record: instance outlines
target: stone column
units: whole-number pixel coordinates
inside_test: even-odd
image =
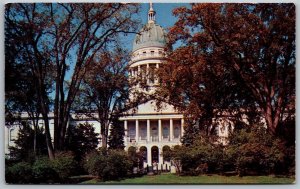
[[[173,119],[170,119],[170,141],[174,140],[173,139],[173,133],[174,135],[173,126]]]
[[[150,83],[150,80],[149,75],[150,67],[148,63],[146,69],[146,73],[147,85],[151,84]]]
[[[125,133],[124,139],[125,145],[126,147],[128,136],[128,129],[127,120],[124,120],[124,135]]]
[[[136,142],[138,142],[139,136],[139,122],[140,121],[136,120],[136,127],[135,128],[136,134],[135,138]]]
[[[155,84],[158,84],[159,83],[159,79],[156,73],[155,80]],[[159,64],[157,62],[156,67],[157,71],[159,68]]]
[[[181,121],[181,138],[184,134],[184,118],[182,118]]]
[[[151,166],[152,163],[151,160],[152,162],[151,158],[152,160],[151,155],[151,146],[147,147],[147,162],[148,166]]]
[[[110,136],[111,132],[111,124],[109,124],[108,129],[108,138]]]
[[[159,161],[158,166],[159,164],[158,169],[161,169],[161,164],[163,164],[163,153],[162,148],[159,148]]]
[[[162,130],[161,119],[159,119],[158,122],[158,130],[159,138],[159,142],[161,142],[162,136]]]
[[[147,123],[147,141],[150,142],[150,121],[148,118]]]

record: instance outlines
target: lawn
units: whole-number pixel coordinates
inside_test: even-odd
[[[131,178],[118,181],[111,181],[103,182],[96,180],[98,179],[94,179],[87,181],[81,183],[83,184],[291,184],[295,182],[294,178],[283,177],[269,176],[247,176],[243,177],[233,176],[225,176],[215,175],[209,176],[205,175],[197,176],[178,176],[174,174],[164,174],[152,176],[144,176],[135,178]]]

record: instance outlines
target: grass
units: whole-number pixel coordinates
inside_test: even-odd
[[[84,184],[291,184],[295,183],[295,178],[284,177],[266,176],[247,176],[243,177],[233,176],[225,176],[215,175],[209,176],[205,175],[197,176],[176,176],[178,175],[167,173],[169,174],[164,174],[152,176],[145,176],[133,178],[126,179],[118,181],[110,181],[102,182],[96,179],[89,180],[81,183]]]

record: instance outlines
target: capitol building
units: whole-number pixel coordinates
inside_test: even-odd
[[[164,103],[160,109],[157,108],[155,100],[150,100],[147,102],[139,105],[132,113],[128,112],[128,116],[121,117],[120,120],[124,122],[125,132],[125,143],[126,149],[132,146],[139,150],[145,150],[144,164],[150,165],[154,162],[158,162],[158,165],[168,163],[163,161],[162,151],[164,146],[168,146],[170,147],[180,144],[180,140],[183,135],[184,129],[184,122],[183,115],[175,111],[175,109],[170,105]],[[159,68],[164,62],[166,58],[164,50],[166,45],[165,32],[163,28],[155,22],[155,12],[151,3],[148,15],[148,22],[135,37],[133,44],[131,62],[130,60],[129,67],[130,79],[139,81],[132,86],[132,90],[138,93],[142,93],[150,95],[154,93],[159,83],[159,79],[155,77],[155,70]],[[145,85],[139,83],[144,81]]]
[[[156,105],[155,100],[150,100],[125,113],[120,119],[124,125],[125,131],[124,143],[126,151],[133,146],[138,151],[144,151],[144,167],[153,165],[153,163],[158,163],[158,168],[163,167],[170,166],[170,162],[164,160],[162,153],[165,147],[171,147],[181,144],[181,139],[184,134],[185,123],[183,114],[176,111],[174,107],[164,102],[159,109]],[[133,92],[129,98],[135,98],[135,93],[143,93],[147,95],[153,94],[158,86],[160,81],[155,75],[155,70],[160,68],[166,59],[164,48],[166,44],[165,31],[155,20],[156,13],[150,2],[150,8],[148,12],[148,21],[136,35],[133,44],[131,59],[129,63],[129,81],[135,80],[140,82],[134,82],[131,89]],[[18,126],[17,125],[10,127],[5,127],[5,153],[9,155],[9,147],[14,145],[14,141],[17,137],[18,133]],[[93,125],[98,133],[100,133],[100,126],[99,122],[92,120],[88,120],[78,119],[76,115],[71,115],[70,125],[77,125],[81,123],[87,122]],[[218,127],[217,132],[220,137],[224,139],[228,134],[228,127]],[[53,128],[54,122],[52,113],[49,117],[51,135],[53,139]],[[41,119],[39,125],[44,125]],[[26,113],[21,117],[26,118]],[[144,81],[144,85],[140,84]]]

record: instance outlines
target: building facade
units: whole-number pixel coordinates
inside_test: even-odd
[[[164,146],[172,147],[172,146],[180,144],[180,140],[183,135],[184,129],[184,122],[183,115],[175,111],[174,107],[168,104],[162,104],[161,108],[157,109],[155,100],[150,100],[145,103],[141,104],[133,110],[129,110],[125,116],[119,119],[123,121],[125,130],[125,143],[126,149],[133,147],[139,151],[144,149],[144,166],[149,165],[150,167],[153,163],[157,163],[159,168],[165,165],[169,166],[170,162],[164,161],[162,153]],[[135,37],[133,44],[131,60],[129,64],[129,79],[133,81],[137,81],[132,87],[132,93],[130,98],[135,98],[134,94],[139,93],[143,93],[146,95],[150,95],[154,93],[159,84],[159,80],[155,75],[155,70],[159,68],[162,65],[166,58],[164,49],[166,44],[165,32],[163,28],[155,22],[155,12],[151,2],[148,14],[148,22]]]

